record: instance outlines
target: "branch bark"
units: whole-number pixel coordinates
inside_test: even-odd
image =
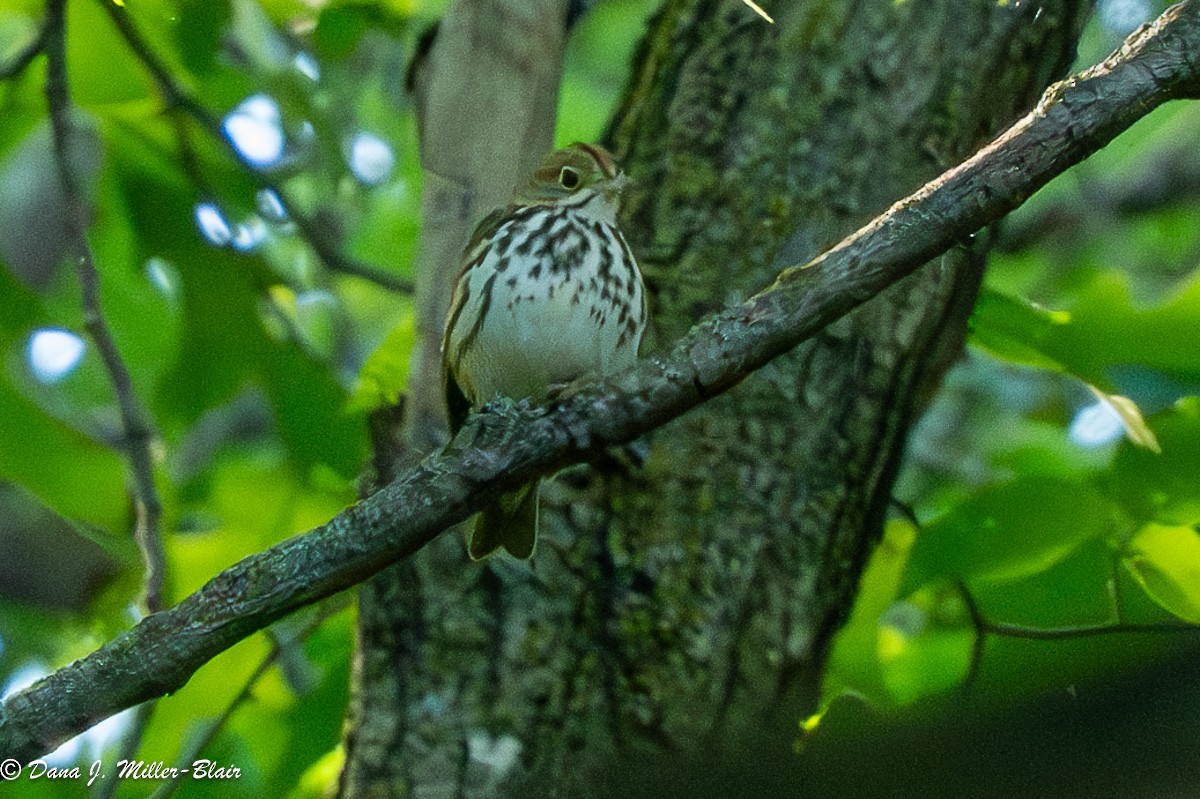
[[[118,710],[179,689],[202,664],[248,635],[300,607],[341,591],[413,552],[503,492],[547,472],[593,458],[610,444],[627,442],[739,383],[744,377],[977,230],[1015,208],[1045,183],[1099,149],[1143,116],[1170,99],[1200,97],[1200,0],[1186,0],[1134,34],[1107,61],[1050,88],[1034,110],[973,157],[937,178],[810,263],[783,270],[771,287],[700,322],[663,357],[646,360],[609,382],[585,385],[560,404],[546,410],[497,405],[474,417],[451,444],[364,501],[345,510],[327,524],[242,560],[173,608],[152,615],[95,652],[9,697],[0,708],[0,756],[26,760],[46,752]]]

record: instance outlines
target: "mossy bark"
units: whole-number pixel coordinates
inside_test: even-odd
[[[778,727],[781,749],[816,695],[827,645],[851,606],[863,564],[880,532],[907,432],[925,400],[959,351],[981,276],[983,248],[965,245],[932,263],[730,392],[661,430],[649,442],[639,467],[624,452],[595,467],[564,472],[544,489],[543,536],[532,567],[502,559],[471,566],[456,535],[444,537],[364,587],[350,757],[357,776],[342,791],[355,796],[576,796],[596,785],[619,756],[631,750],[685,750],[736,740],[744,730]],[[783,265],[804,261],[966,154],[1025,109],[1070,62],[1088,2],[1005,3],[992,0],[780,2],[769,8],[778,23],[771,27],[739,3],[678,0],[666,4],[653,21],[608,141],[637,183],[627,200],[624,226],[651,290],[655,341],[668,344],[706,313],[762,288]]]

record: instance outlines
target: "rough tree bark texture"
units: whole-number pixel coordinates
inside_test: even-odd
[[[365,587],[344,796],[581,796],[628,750],[688,750],[778,723],[781,748],[814,698],[829,639],[849,611],[863,563],[879,533],[907,431],[926,397],[960,349],[983,266],[979,250],[949,253],[725,396],[658,432],[640,469],[625,458],[561,475],[544,490],[543,537],[532,567],[502,559],[468,565],[458,536],[447,536]],[[759,289],[782,265],[804,261],[963,156],[1032,103],[1049,82],[1067,70],[1089,2],[1050,0],[1036,4],[972,0],[776,3],[772,27],[733,0],[674,0],[655,16],[609,140],[637,184],[627,199],[625,229],[647,277],[658,341],[670,342],[706,312]]]

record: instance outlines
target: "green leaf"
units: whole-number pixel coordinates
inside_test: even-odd
[[[1196,322],[1200,315],[1200,272],[1196,273],[1160,304],[1140,308],[1133,302],[1129,277],[1118,272],[1106,272],[1097,276],[1081,294],[1072,311],[1073,324],[1063,325],[1051,342],[1051,355],[1068,364],[1077,375],[1102,379],[1107,375],[1110,364],[1134,363],[1153,368],[1182,381],[1193,382],[1200,381],[1200,366],[1195,343]]]
[[[373,190],[366,199],[367,204],[360,219],[349,233],[347,244],[350,253],[369,262],[377,261],[397,265],[396,274],[405,277],[412,277],[412,266],[419,226],[419,198],[413,183],[407,180],[397,180]],[[399,153],[400,165],[407,173],[416,169],[416,156],[411,149]]]
[[[1175,525],[1190,525],[1200,523],[1200,434],[1200,398],[1190,397],[1178,401],[1173,407],[1150,418],[1150,425],[1161,448],[1161,454],[1144,448],[1124,447],[1119,451],[1109,474],[1105,476],[1106,492],[1117,500],[1126,512],[1139,522],[1155,521]]]
[[[119,454],[49,416],[32,402],[19,395],[5,376],[0,376],[0,430],[10,431],[0,436],[0,478],[11,480],[28,489],[50,508],[63,517],[84,521],[109,530],[122,530],[127,518],[128,497],[124,480],[124,465]]]
[[[994,465],[1014,474],[1051,477],[1070,482],[1082,479],[1088,475],[1103,472],[1110,464],[1110,456],[1104,448],[1082,446],[1070,440],[1061,422],[1048,422],[1026,417],[999,422],[994,428],[981,424],[981,444],[987,447],[984,453]]]
[[[244,261],[224,251],[209,248],[201,249],[194,240],[188,248],[177,246],[172,259],[181,279],[183,313],[179,348],[175,360],[159,384],[155,399],[161,418],[186,423],[195,419],[208,409],[229,400],[244,384],[265,344],[265,337],[255,315],[256,293],[253,278]]]
[[[201,74],[211,71],[216,65],[222,36],[229,21],[231,10],[229,0],[178,0],[178,20],[172,27],[183,64],[191,71]]]
[[[1097,538],[1085,542],[1067,557],[1044,571],[1022,579],[1000,581],[978,580],[971,582],[969,589],[987,619],[1038,627],[1062,627],[1080,625],[1102,624],[1114,620],[1115,610],[1111,582],[1113,578],[1114,561],[1111,543],[1107,538]]]
[[[1200,383],[1200,360],[1196,356],[1195,333],[1200,313],[1200,271],[1157,304],[1148,306],[1134,304],[1129,276],[1115,271],[1105,271],[1093,276],[1064,311],[1050,311],[993,289],[985,289],[972,320],[972,342],[1006,359],[1076,375],[1089,383],[1101,385],[1112,383],[1115,367],[1131,363],[1152,369],[1184,383]]]
[[[369,411],[379,407],[395,404],[406,387],[415,337],[415,318],[411,313],[395,326],[380,345],[368,358],[361,369],[349,402],[349,409],[356,411]]]
[[[321,799],[335,793],[345,762],[345,749],[339,746],[326,753],[310,765],[301,777],[292,793],[289,795],[289,799]]]
[[[976,633],[970,626],[961,596],[956,587],[940,581],[924,587],[904,601],[893,605],[881,620],[878,641],[878,656],[885,685],[895,705],[905,705],[924,697],[944,692],[961,683],[968,671],[973,643]]]
[[[1067,312],[1047,309],[1027,300],[1005,294],[986,285],[982,290],[971,320],[971,343],[1004,360],[1059,372],[1064,371],[1064,366],[1048,353],[1055,329],[1070,322],[1072,316]]]
[[[307,530],[327,521],[355,498],[349,487],[326,491],[326,486],[314,487],[294,470],[287,468],[282,450],[276,445],[272,451],[257,446],[224,454],[212,469],[212,481],[204,496],[192,498],[197,507],[213,520],[209,530],[171,537],[167,542],[172,564],[171,576],[175,596],[184,596],[198,589],[214,575],[244,557],[273,545],[289,535]]]
[[[315,50],[321,59],[343,59],[353,52],[363,34],[372,28],[383,17],[378,6],[362,4],[339,4],[326,6],[319,15],[312,39]]]
[[[365,421],[363,415],[346,411],[346,393],[325,367],[297,351],[291,345],[273,344],[267,347],[261,368],[266,390],[274,410],[280,436],[294,458],[306,469],[322,463],[347,479],[354,479],[365,460],[367,445]]]
[[[924,527],[914,548],[910,572],[906,585],[911,590],[936,577],[981,578],[995,580],[1015,579],[1043,571],[1064,558],[1083,542],[1110,532],[1112,504],[1096,490],[1085,484],[1046,477],[1020,477],[1008,483],[985,487]]]
[[[174,298],[155,282],[148,268],[148,260],[142,256],[141,233],[135,226],[126,194],[115,165],[110,163],[100,173],[96,194],[98,203],[106,212],[98,214],[89,231],[89,240],[99,281],[99,297],[101,309],[119,352],[133,380],[135,393],[141,402],[148,402],[160,376],[176,358],[179,346],[180,310]],[[73,274],[70,288],[47,300],[47,307],[53,317],[83,326],[81,306]],[[107,388],[98,395],[107,399],[111,397],[111,389]]]
[[[155,97],[155,90],[147,73],[136,59],[100,4],[101,3],[68,3],[68,28],[66,33],[68,77],[73,101],[95,111],[108,104]]]
[[[0,267],[0,344],[6,346],[28,334],[44,317],[44,311],[41,306],[41,300],[33,290],[17,280],[10,270]]]
[[[1194,624],[1200,624],[1200,534],[1190,526],[1171,526],[1151,523],[1145,526],[1132,538],[1125,555],[1125,564],[1149,596],[1162,607],[1179,618]]]
[[[835,638],[822,688],[822,707],[826,706],[838,696],[850,692],[862,695],[873,704],[884,705],[890,703],[890,696],[884,683],[879,658],[880,619],[895,599],[917,534],[916,528],[906,519],[891,519],[886,525],[883,539],[871,556],[860,582],[860,588],[850,618]]]

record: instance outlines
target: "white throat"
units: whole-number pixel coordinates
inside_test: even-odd
[[[578,213],[594,221],[615,226],[616,222],[617,204],[609,199],[605,194],[590,189],[590,196],[584,203],[577,207]]]

